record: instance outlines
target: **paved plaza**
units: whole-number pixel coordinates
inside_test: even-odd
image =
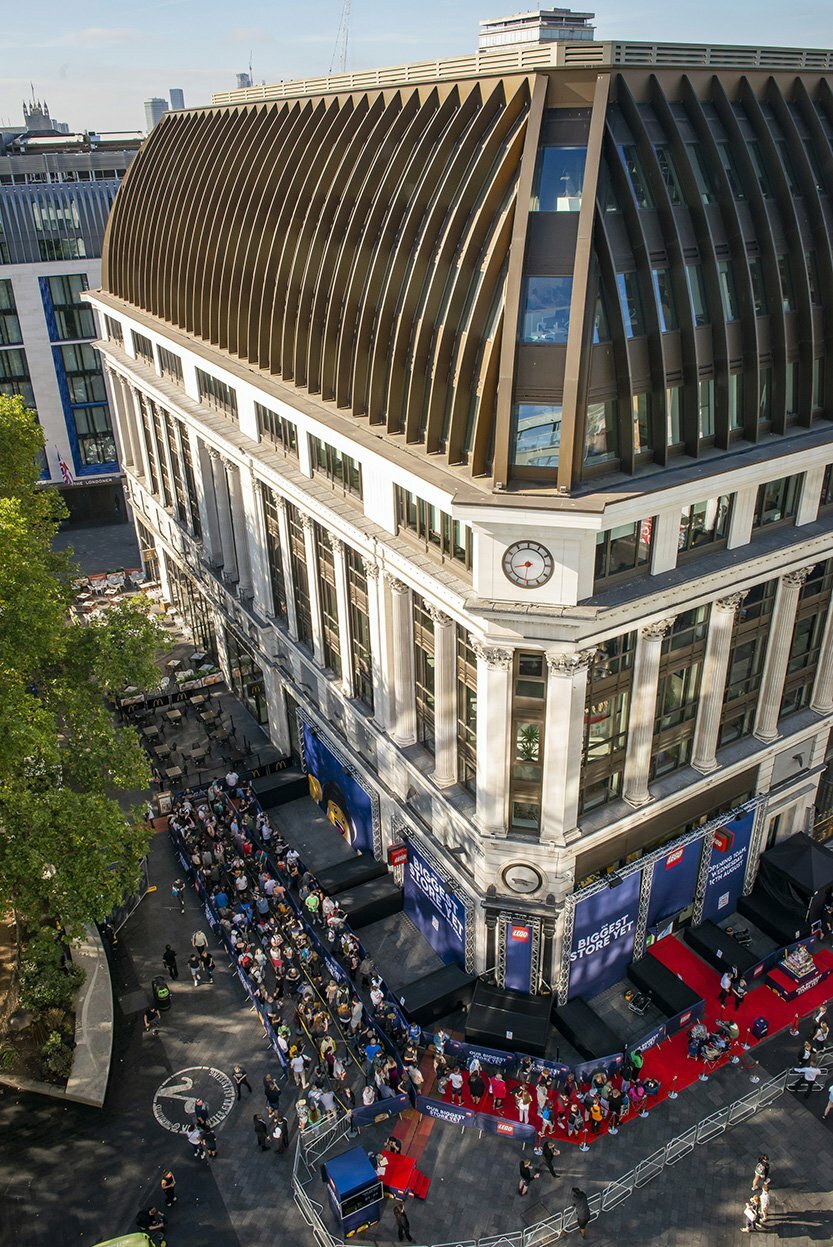
[[[132,1228],[137,1211],[158,1198],[161,1169],[174,1167],[179,1198],[169,1222],[169,1247],[266,1247],[277,1242],[312,1242],[289,1191],[292,1153],[258,1152],[250,1118],[263,1107],[262,1075],[277,1066],[220,950],[215,984],[193,988],[187,977],[189,942],[202,917],[190,893],[184,917],[170,894],[176,863],[166,834],[155,836],[150,857],[151,878],[157,886],[130,919],[114,951],[115,1056],[105,1108],[100,1111],[3,1090],[0,1094],[0,1242],[3,1247],[84,1247]],[[673,1247],[714,1247],[740,1240],[741,1212],[758,1152],[767,1150],[773,1163],[773,1203],[767,1233],[797,1245],[830,1241],[833,1230],[833,1117],[821,1122],[822,1095],[807,1100],[787,1093],[754,1118],[700,1148],[590,1227],[588,1237],[599,1244],[657,1243]],[[516,1194],[519,1145],[432,1122],[418,1134],[419,1166],[433,1180],[427,1201],[408,1206],[416,1243],[444,1243],[517,1230],[565,1207],[575,1183],[592,1195],[688,1126],[750,1090],[750,1070],[728,1066],[712,1077],[586,1152],[564,1146],[557,1180],[545,1171],[524,1199]],[[160,1088],[172,1091],[190,1077],[195,1088],[208,1085],[211,1111],[226,1112],[224,1082],[236,1062],[246,1066],[254,1091],[218,1125],[218,1159],[197,1163],[185,1138],[162,1127],[154,1116],[154,1097]],[[151,977],[162,971],[160,956],[166,942],[178,952],[181,971],[159,1038],[144,1038],[140,1019]],[[420,938],[403,914],[372,932],[373,948],[383,969],[407,958],[409,970],[429,964]],[[341,844],[310,802],[298,802],[273,812],[273,821],[307,853],[317,853],[329,833],[336,858]],[[796,1058],[797,1042],[784,1035],[756,1049],[758,1077],[779,1072]],[[357,1241],[386,1244],[397,1238],[389,1202],[380,1225]],[[362,1135],[367,1147],[380,1144],[388,1130],[378,1126]],[[175,1124],[179,1110],[175,1089],[162,1115]],[[293,1119],[294,1090],[285,1088],[285,1108]],[[403,1120],[398,1130],[407,1140],[414,1126]]]

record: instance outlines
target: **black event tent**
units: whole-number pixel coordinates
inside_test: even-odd
[[[754,891],[756,899],[774,907],[775,913],[795,920],[797,926],[807,927],[820,915],[826,893],[833,885],[833,851],[800,832],[770,849],[762,855]]]

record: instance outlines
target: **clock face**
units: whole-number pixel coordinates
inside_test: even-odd
[[[539,542],[525,540],[514,543],[505,552],[502,563],[504,574],[513,583],[520,587],[530,589],[540,587],[548,582],[554,572],[554,560],[548,549]]]

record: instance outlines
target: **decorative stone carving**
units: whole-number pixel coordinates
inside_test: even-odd
[[[446,613],[432,604],[425,602],[425,608],[426,612],[435,624],[442,626],[453,624],[453,619]]]
[[[783,580],[785,584],[795,587],[802,587],[814,569],[815,565],[809,565],[790,572],[784,575]]]
[[[379,570],[378,566],[372,559],[362,556],[361,560],[364,572],[366,578],[375,580],[378,576]]]
[[[716,600],[715,605],[722,609],[735,612],[748,595],[749,590],[743,590]]]
[[[479,641],[472,639],[472,648],[477,658],[491,668],[508,670],[512,666],[513,658],[513,651],[499,648],[487,647]]]
[[[332,534],[328,534],[328,540],[332,550],[335,555],[339,555],[343,552],[344,544],[342,540]]]
[[[550,673],[555,676],[570,676],[583,669],[588,667],[596,655],[596,649],[591,649],[572,653],[558,654],[546,653],[547,666]]]
[[[675,619],[672,617],[645,626],[640,630],[643,637],[650,639],[662,639],[669,633]]]
[[[304,532],[312,529],[314,522],[312,516],[305,512],[299,510],[299,522]]]
[[[408,592],[409,586],[396,578],[389,572],[383,573],[385,579],[388,583],[391,592],[404,594]]]
[[[266,487],[263,481],[258,478],[253,476],[252,479],[252,486],[254,495],[258,499],[262,499],[265,495],[266,491]]]

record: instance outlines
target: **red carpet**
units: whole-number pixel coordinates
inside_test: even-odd
[[[719,974],[676,936],[670,936],[652,946],[649,952],[705,999],[704,1021],[711,1031],[720,1015],[740,1025],[740,1041],[754,1046],[757,1042],[748,1031],[756,1018],[765,1017],[769,1023],[768,1037],[789,1026],[796,1014],[804,1018],[828,1000],[833,992],[833,979],[829,979],[792,1002],[786,1002],[762,983],[749,992],[737,1014],[732,999],[722,1011],[718,1002]],[[704,1069],[704,1062],[689,1058],[687,1029],[645,1053],[641,1077],[656,1079],[661,1085],[658,1094],[647,1099],[647,1108],[651,1113],[672,1089],[680,1092],[697,1082]],[[464,1075],[462,1105],[506,1120],[517,1121],[518,1116],[513,1093],[518,1084],[507,1078],[507,1096],[502,1111],[496,1111],[488,1090],[478,1105],[473,1105],[468,1092],[468,1077]],[[833,967],[833,951],[821,946],[813,955],[818,967]],[[553,1139],[558,1147],[563,1143],[580,1144],[584,1135],[568,1136],[565,1130],[556,1126]],[[529,1122],[537,1128],[540,1124],[533,1088],[533,1103],[530,1107]],[[596,1136],[588,1129],[587,1142],[591,1143],[608,1132],[606,1122]],[[621,1120],[623,1125],[640,1118],[637,1113],[632,1112]],[[727,1064],[732,1053],[727,1053],[719,1065]],[[450,1103],[450,1093],[447,1089],[444,1099]]]

